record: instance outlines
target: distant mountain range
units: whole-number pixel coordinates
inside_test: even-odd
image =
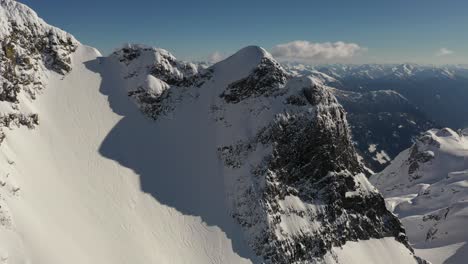
[[[407,64],[332,65],[318,66],[309,66],[301,64],[290,64],[285,67],[294,74],[312,76],[321,83],[335,88],[335,95],[348,113],[353,135],[357,148],[369,167],[376,171],[380,171],[400,152],[409,147],[420,134],[431,128],[440,127],[451,127],[455,129],[468,127],[468,107],[466,107],[466,98],[468,98],[468,70],[466,66],[462,65],[430,66]]]

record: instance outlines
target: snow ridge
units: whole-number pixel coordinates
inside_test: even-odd
[[[458,246],[467,240],[468,235],[464,227],[466,219],[466,203],[468,192],[466,182],[468,178],[468,139],[462,130],[456,132],[448,128],[430,130],[420,137],[414,145],[397,156],[390,166],[380,173],[373,176],[370,181],[386,196],[387,207],[399,215],[408,232],[409,239],[419,253],[436,264],[446,260],[455,262],[466,256],[466,248]],[[436,248],[442,248],[439,252]]]

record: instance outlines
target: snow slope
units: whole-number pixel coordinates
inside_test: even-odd
[[[131,118],[132,130],[120,145],[127,153],[135,155],[138,150],[138,157],[149,164],[160,165],[166,163],[166,169],[175,168],[174,175],[184,170],[168,163],[183,153],[171,150],[173,142],[167,142],[162,147],[157,140],[145,146],[168,150],[159,158],[148,148],[141,149],[143,141],[132,142],[132,138],[150,139],[162,134],[152,122],[145,119],[132,104],[121,103],[135,115],[128,114],[124,119],[110,109],[106,96],[100,93],[101,77],[86,68],[84,62],[94,60],[99,54],[92,49],[80,46],[74,57],[73,71],[62,80],[58,76],[51,74],[50,83],[43,95],[31,106],[41,117],[41,125],[34,130],[18,129],[8,133],[6,141],[2,145],[2,175],[9,175],[1,195],[6,199],[13,225],[5,232],[17,238],[19,250],[25,253],[23,257],[35,263],[117,263],[246,263],[245,254],[235,252],[225,231],[196,215],[181,211],[156,200],[140,190],[140,179],[136,172],[122,166],[100,154],[103,142],[113,129]],[[225,230],[231,229],[233,234],[237,228],[230,217],[217,207],[224,202],[218,191],[223,189],[222,182],[200,177],[189,182],[184,179],[169,179],[164,187],[174,201],[180,200],[188,208],[208,211],[225,223]],[[128,101],[124,94],[115,89],[114,94]],[[200,163],[199,168],[217,168]],[[160,171],[161,178],[174,176],[165,174]],[[15,263],[15,257],[11,258],[9,263]],[[193,164],[203,161],[195,159]],[[204,191],[207,196],[199,197]],[[182,131],[180,138],[186,136]],[[8,255],[13,253],[7,249]]]
[[[456,132],[447,128],[430,130],[418,140],[416,144],[396,157],[392,164],[382,172],[373,176],[370,181],[385,195],[388,208],[398,214],[406,228],[409,239],[418,254],[434,263],[465,263],[468,252],[466,245],[468,234],[466,229],[468,190],[468,132],[464,131]]]
[[[23,126],[13,130],[5,129],[5,138],[0,147],[0,260],[5,263],[304,263],[374,263],[379,255],[391,256],[401,263],[417,263],[398,220],[386,210],[381,196],[368,182],[351,144],[344,111],[328,89],[314,84],[312,79],[303,77],[291,78],[263,48],[250,46],[208,69],[200,69],[195,65],[178,61],[166,50],[129,45],[104,58],[94,49],[80,44],[55,41],[63,32],[53,28],[49,44],[55,48],[37,49],[30,55],[55,59],[38,62],[41,66],[32,71],[43,79],[43,88],[28,94],[28,82],[20,84],[13,100],[1,102],[22,113],[36,113],[39,124],[33,129]],[[1,12],[26,12],[11,18],[41,21],[27,7],[10,0],[1,0]],[[20,35],[31,43],[44,36],[21,31]],[[66,58],[56,58],[53,51],[67,48]],[[19,51],[26,43],[14,43]],[[289,145],[288,139],[295,138],[294,145]],[[36,27],[50,27],[41,23]]]

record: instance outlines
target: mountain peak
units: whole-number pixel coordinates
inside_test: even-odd
[[[179,85],[180,82],[197,74],[199,70],[198,66],[194,64],[178,60],[167,50],[140,44],[126,44],[114,51],[110,57],[126,65],[125,69],[127,72],[127,78],[136,77],[140,71],[141,72],[145,73],[139,76],[146,80],[148,74],[166,83],[161,86],[174,85]]]
[[[268,60],[273,62],[279,65],[269,53],[264,49],[258,46],[248,46],[241,49],[235,53],[224,60],[219,62],[213,66],[214,70],[224,76],[228,82],[232,82],[240,79],[245,77],[251,73],[262,61]]]
[[[261,59],[267,57],[272,58],[272,55],[268,53],[265,49],[259,46],[254,45],[250,45],[243,48],[236,52],[233,56],[240,56],[246,58],[254,58]]]
[[[238,51],[226,59],[218,63],[219,64],[239,64],[256,66],[257,65],[265,58],[272,60],[274,60],[271,54],[270,54],[264,49],[261,47],[252,45],[243,48]]]
[[[69,34],[59,29],[49,25],[37,16],[35,12],[28,7],[15,1],[9,0],[0,0],[0,66],[0,74],[3,78],[0,79],[0,87],[4,87],[0,93],[0,100],[15,103],[19,102],[18,95],[22,90],[34,100],[37,91],[43,89],[47,80],[46,71],[50,70],[60,74],[65,74],[71,71],[71,55],[77,48],[79,43]]]
[[[73,36],[58,28],[51,26],[38,16],[34,10],[25,5],[13,0],[0,0],[0,38],[5,38],[16,31],[20,31],[29,32],[36,36],[39,35],[44,35],[49,33],[55,35],[59,38],[66,39],[70,38],[72,42],[77,43],[77,40]]]

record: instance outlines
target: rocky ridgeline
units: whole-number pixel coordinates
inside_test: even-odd
[[[196,64],[180,61],[167,51],[163,49],[131,44],[119,49],[112,54],[111,57],[126,65],[125,69],[126,73],[125,79],[129,82],[128,95],[136,101],[138,106],[143,113],[154,120],[158,119],[162,115],[166,115],[172,111],[177,103],[182,101],[187,94],[186,90],[192,87],[198,88],[202,86],[205,81],[210,79],[212,75],[212,70],[203,68]],[[197,95],[189,94],[192,97]]]
[[[25,125],[31,128],[37,123],[38,118],[36,114],[30,114],[21,108],[20,97],[22,93],[31,99],[35,99],[38,92],[46,87],[48,70],[63,75],[71,71],[71,54],[76,50],[78,43],[72,36],[58,29],[48,25],[31,10],[22,4],[9,0],[0,0],[0,104],[7,106],[3,109],[11,109],[10,113],[2,113],[2,121],[0,126],[9,126],[9,120],[17,120],[17,125]],[[24,120],[34,120],[29,122]]]

